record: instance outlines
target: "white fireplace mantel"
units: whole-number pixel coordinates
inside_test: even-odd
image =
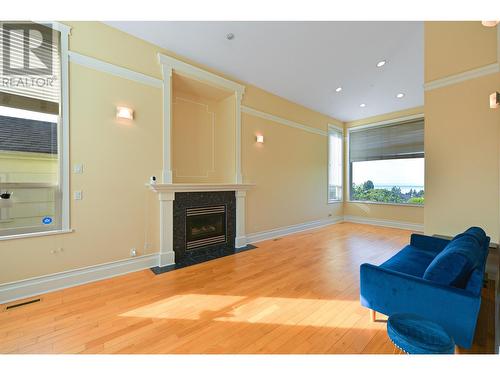
[[[180,192],[203,192],[226,191],[234,191],[236,199],[236,226],[235,247],[240,248],[244,247],[248,244],[246,239],[245,222],[246,191],[250,190],[256,184],[242,183],[228,184],[218,183],[189,184],[185,183],[170,183],[168,184],[147,184],[151,190],[158,194],[158,198],[160,202],[160,247],[159,266],[162,267],[175,264],[175,255],[173,247],[173,202],[175,199],[175,193]]]
[[[255,184],[242,183],[238,184],[224,183],[198,183],[194,184],[182,183],[169,183],[165,184],[147,184],[153,191],[157,193],[176,192],[202,192],[225,191],[246,191],[251,189]]]

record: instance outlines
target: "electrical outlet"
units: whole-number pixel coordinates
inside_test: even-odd
[[[144,250],[149,250],[151,246],[151,244],[147,242],[145,242],[144,246]]]
[[[81,200],[83,199],[82,192],[83,191],[74,191],[74,200]]]
[[[132,257],[136,257],[137,255],[137,250],[134,248],[133,247],[130,251],[130,256]]]
[[[74,164],[73,169],[73,173],[78,174],[84,173],[83,172],[83,164]]]
[[[333,216],[330,212],[330,214],[328,214],[328,217],[332,217]]]

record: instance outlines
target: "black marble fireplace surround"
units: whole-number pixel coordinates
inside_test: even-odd
[[[217,191],[215,192],[176,192],[173,204],[173,247],[175,254],[175,260],[176,264],[185,262],[190,258],[204,257],[217,258],[228,252],[234,252],[235,246],[236,220],[236,200],[234,191]],[[187,209],[210,207],[215,206],[225,206],[226,210],[225,215],[225,228],[226,242],[214,244],[187,250],[186,247],[187,238],[186,227],[186,215]]]

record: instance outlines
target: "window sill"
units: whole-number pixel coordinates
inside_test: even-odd
[[[11,235],[0,236],[0,241],[7,240],[12,240],[24,238],[37,237],[48,236],[52,235],[65,234],[74,232],[74,230],[72,229],[67,229],[63,230],[56,230],[41,232],[36,232],[19,234]]]
[[[334,204],[343,203],[343,200],[330,200],[326,203],[329,204]]]
[[[415,207],[424,208],[424,205],[419,204],[399,203],[389,203],[383,202],[363,201],[356,201],[348,200],[347,203],[369,204],[379,205],[396,206],[411,207]]]

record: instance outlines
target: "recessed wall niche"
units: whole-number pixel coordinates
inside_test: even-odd
[[[221,183],[234,182],[236,177],[235,152],[236,131],[235,127],[236,117],[236,100],[235,93],[174,72],[172,76],[172,170],[174,183]]]

